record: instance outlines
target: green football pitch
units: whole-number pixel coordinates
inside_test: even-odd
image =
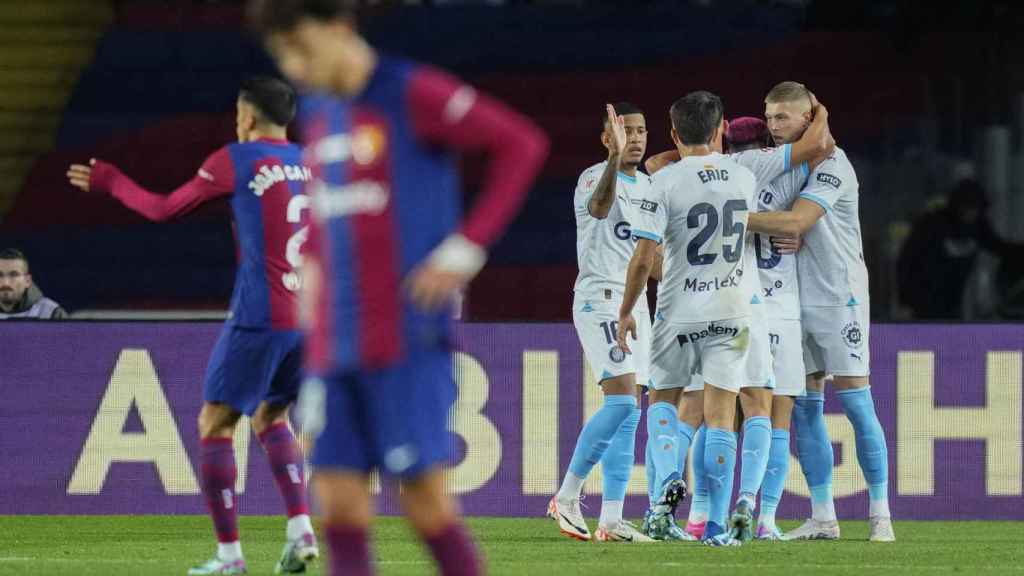
[[[605,544],[576,542],[560,536],[553,522],[542,519],[470,518],[469,523],[485,551],[491,575],[572,575],[679,574],[708,575],[727,574],[762,575],[966,574],[970,575],[1024,573],[1024,522],[896,522],[897,543],[868,543],[866,522],[842,522],[843,539],[837,542],[753,543],[740,548],[712,549],[691,543]],[[0,574],[81,575],[183,575],[190,566],[211,557],[214,547],[209,519],[200,516],[88,517],[0,516]],[[380,519],[375,534],[379,575],[434,574],[434,568],[426,553],[398,519]],[[282,518],[244,516],[241,520],[242,543],[250,574],[271,574],[283,541],[284,523]],[[308,574],[325,574],[317,565]],[[784,530],[795,523],[783,523]]]

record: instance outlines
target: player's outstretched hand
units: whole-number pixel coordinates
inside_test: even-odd
[[[618,346],[625,352],[631,354],[632,352],[628,344],[627,334],[631,335],[634,341],[637,339],[636,332],[636,322],[631,314],[626,316],[620,316],[618,323],[618,328],[616,336]]]
[[[798,252],[802,245],[802,241],[800,237],[791,238],[789,237],[781,237],[771,236],[771,245],[781,254],[794,254]]]
[[[90,192],[90,182],[92,167],[97,160],[91,159],[88,165],[77,164],[73,164],[68,168],[67,177],[72,185],[86,192]]]
[[[430,263],[426,263],[413,271],[407,281],[409,294],[414,304],[423,311],[434,311],[451,302],[461,288],[467,284],[470,279],[467,274],[444,269]]]
[[[613,105],[607,103],[606,108],[609,123],[610,137],[607,145],[609,152],[609,157],[617,159],[621,157],[627,143],[627,139],[624,128],[624,119],[615,112]]]

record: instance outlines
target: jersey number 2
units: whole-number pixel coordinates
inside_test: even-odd
[[[301,281],[300,270],[302,263],[301,249],[308,237],[308,226],[301,226],[288,240],[286,246],[286,259],[292,270],[282,275],[282,281],[286,289],[293,292],[298,291],[301,287]],[[290,224],[297,224],[301,222],[301,215],[303,210],[309,210],[309,197],[304,194],[293,195],[289,201],[286,211],[286,221]]]
[[[710,265],[716,261],[718,254],[713,252],[700,254],[701,247],[708,242],[717,231],[719,223],[719,215],[717,209],[710,203],[702,202],[693,206],[687,216],[687,225],[689,229],[696,229],[701,228],[701,216],[706,220],[703,227],[690,242],[687,247],[687,260],[692,265]],[[748,209],[746,200],[728,200],[723,207],[722,214],[723,225],[722,230],[722,256],[726,262],[735,263],[741,258],[743,250],[745,228],[744,223],[735,221],[735,212],[744,212]],[[736,236],[736,241],[731,245],[725,244],[724,240]]]

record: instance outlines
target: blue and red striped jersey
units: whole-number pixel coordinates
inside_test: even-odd
[[[314,372],[382,367],[397,363],[411,350],[449,345],[451,311],[423,312],[413,305],[403,288],[404,279],[449,235],[457,232],[483,247],[491,243],[504,229],[523,202],[528,188],[546,155],[547,139],[531,122],[448,75],[431,68],[400,59],[381,57],[362,92],[349,100],[320,95],[304,98],[299,110],[302,133],[314,179],[309,188],[313,215],[307,256],[316,260],[322,273],[319,291],[311,296],[314,309],[308,329],[307,364]],[[461,186],[456,164],[456,152],[481,149],[490,159],[481,197],[463,222]]]
[[[305,183],[311,178],[311,170],[303,164],[301,148],[283,141],[258,141],[249,143],[233,144],[227,147],[235,169],[235,190],[231,202],[239,251],[239,263],[231,303],[231,322],[241,326],[264,327],[285,330],[298,329],[297,295],[300,288],[301,247],[307,236],[309,198],[305,193]]]
[[[301,148],[284,140],[262,139],[251,142],[229,144],[210,155],[192,180],[168,195],[155,194],[144,189],[107,162],[96,162],[90,184],[97,189],[106,189],[127,206],[153,221],[164,221],[191,211],[203,203],[221,197],[230,197],[239,257],[238,267],[230,307],[229,323],[245,327],[291,330],[298,328],[297,297],[300,286],[301,247],[308,234],[308,199],[303,188],[313,172],[303,164]]]

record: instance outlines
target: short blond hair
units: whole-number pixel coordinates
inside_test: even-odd
[[[776,85],[769,91],[765,97],[765,103],[806,102],[810,107],[811,101],[811,93],[804,84],[793,81],[785,81]]]

